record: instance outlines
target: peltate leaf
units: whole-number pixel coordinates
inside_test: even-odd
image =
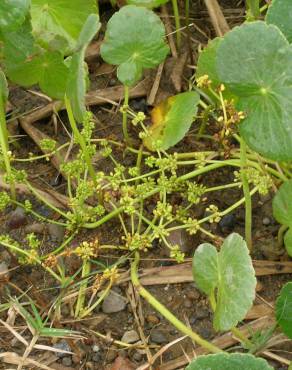
[[[148,68],[152,68],[156,66],[164,60],[169,50],[164,40],[165,36],[165,31],[164,26],[159,17],[153,12],[143,7],[139,7],[132,5],[127,5],[122,8],[112,16],[108,23],[104,42],[101,47],[101,56],[106,62],[114,65],[118,65],[118,77],[124,85],[131,86],[140,78],[143,69]],[[127,72],[131,71],[129,77]]]
[[[85,22],[90,14],[97,13],[96,4],[96,0],[69,0],[32,0],[31,14],[33,30],[36,39],[40,40],[43,46],[54,47],[52,46],[58,47],[63,44],[63,50],[58,50],[67,53],[72,52],[76,45],[80,33]],[[61,41],[63,40],[67,41],[64,43]]]
[[[272,207],[273,205],[273,215],[277,221],[281,224],[292,227],[292,178],[291,180],[285,181],[280,187],[273,200]]]
[[[292,42],[292,25],[291,21],[292,17],[292,4],[290,0],[273,0],[267,11],[266,20],[267,23],[276,25],[283,33],[290,43]]]
[[[85,52],[88,45],[99,29],[100,25],[98,16],[92,13],[87,19],[80,33],[77,44],[78,44],[78,51],[74,53],[71,59],[70,66],[69,76],[66,90],[66,94],[70,101],[75,119],[79,122],[82,122],[84,115],[86,111],[85,104],[85,96],[87,88],[87,82],[88,72],[86,63],[84,62]]]
[[[65,65],[62,54],[58,52],[40,52],[40,54],[33,57],[22,62],[17,62],[6,67],[7,73],[10,79],[14,82],[23,86],[30,86],[38,82],[44,93],[54,98],[61,99],[63,98],[65,93],[68,75],[68,67]]]
[[[30,4],[30,0],[1,0],[0,5],[0,31],[4,32],[13,31],[17,29],[24,22],[29,10]]]
[[[179,142],[185,135],[189,129],[194,119],[197,112],[197,106],[199,102],[199,96],[196,92],[192,91],[190,92],[185,92],[169,98],[153,109],[151,114],[152,118],[152,125],[149,129],[149,135],[144,140],[144,145],[150,150],[160,149],[165,150]]]
[[[264,359],[258,358],[252,355],[248,354],[232,353],[233,354],[221,353],[209,355],[204,356],[200,356],[188,365],[185,370],[238,370],[236,369],[245,370],[274,370]]]
[[[216,288],[216,306],[213,323],[215,330],[226,331],[237,325],[245,316],[248,310],[251,308],[255,295],[256,278],[249,252],[245,242],[240,235],[234,233],[226,238],[219,252],[216,251],[217,256],[215,256],[215,248],[208,244],[204,244],[197,249],[194,256],[193,265],[193,274],[198,287],[210,296],[211,292]]]
[[[127,4],[131,5],[142,6],[150,9],[154,8],[159,7],[164,4],[165,4],[170,0],[127,0]]]
[[[283,161],[292,159],[292,103],[290,98],[292,94],[292,48],[278,28],[263,22],[258,21],[236,27],[224,37],[218,48],[217,55],[217,71],[220,79],[238,98],[237,109],[245,112],[247,116],[240,125],[240,132],[247,143],[252,149],[269,158]]]
[[[276,315],[276,319],[283,332],[290,338],[292,338],[292,282],[289,282],[284,285],[276,302],[276,306],[275,311]]]

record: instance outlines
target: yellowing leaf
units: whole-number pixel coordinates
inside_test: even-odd
[[[151,114],[152,124],[149,129],[149,135],[144,140],[144,145],[150,150],[157,150],[155,149],[165,150],[172,146],[176,145],[185,135],[189,129],[194,119],[197,112],[197,107],[199,100],[199,96],[196,92],[193,91],[189,92],[185,92],[169,98],[154,108]]]

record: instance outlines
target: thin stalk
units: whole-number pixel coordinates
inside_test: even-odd
[[[95,303],[88,307],[80,314],[80,318],[83,318],[89,315],[102,301],[106,298],[109,293],[112,286],[112,283],[110,283],[102,293]]]
[[[180,18],[179,13],[177,0],[172,0],[172,3],[175,20],[176,34],[177,44],[178,48],[180,48],[181,42],[181,37],[180,28],[181,30]]]
[[[124,100],[123,109],[122,126],[124,139],[128,146],[129,144],[130,146],[130,140],[128,132],[127,119],[128,115],[127,112],[129,100],[129,88],[128,86],[124,86]]]
[[[16,200],[16,194],[15,185],[14,181],[12,177],[12,173],[9,155],[8,153],[9,149],[8,142],[8,135],[6,123],[5,112],[3,100],[1,96],[0,97],[0,144],[3,157],[5,166],[6,173],[9,179],[10,183],[10,188],[11,196],[13,200]]]
[[[81,276],[83,280],[82,280],[79,288],[78,297],[75,310],[75,318],[80,317],[82,314],[84,308],[85,296],[87,288],[88,280],[88,275],[90,274],[91,266],[90,260],[84,260],[83,263]]]
[[[140,257],[138,252],[135,253],[135,258],[131,265],[131,279],[133,284],[141,296],[161,314],[173,325],[184,334],[190,337],[192,340],[212,353],[218,353],[223,352],[221,349],[209,342],[200,337],[197,333],[194,332],[174,315],[163,305],[144,288],[139,281],[137,271]]]
[[[76,141],[77,141],[80,146],[90,175],[93,181],[95,186],[97,186],[97,183],[95,170],[92,164],[91,159],[88,153],[87,146],[83,136],[80,133],[77,126],[73,113],[70,101],[65,95],[65,103],[69,121],[71,127]]]
[[[240,339],[240,341],[244,344],[246,348],[252,348],[253,344],[252,343],[238,328],[235,327],[231,329],[231,331],[236,338]]]
[[[247,12],[247,18],[250,18],[250,20],[254,20],[258,18],[260,15],[260,0],[246,0]]]
[[[248,180],[246,173],[247,166],[246,147],[245,140],[241,139],[240,147],[240,151],[241,157],[240,156],[241,166],[241,175],[243,191],[245,199],[245,237],[247,245],[250,251],[252,251],[252,204],[251,197]]]

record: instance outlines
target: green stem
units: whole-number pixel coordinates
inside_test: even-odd
[[[125,85],[124,88],[124,100],[123,109],[122,126],[124,139],[128,146],[129,144],[130,146],[130,140],[128,132],[127,121],[127,116],[128,116],[127,112],[129,101],[129,87]]]
[[[192,51],[192,46],[190,30],[189,25],[190,21],[189,20],[190,6],[190,2],[189,0],[185,0],[185,21],[187,36],[187,42],[189,54],[190,60],[191,65],[195,65],[194,57]]]
[[[65,95],[65,103],[69,121],[76,141],[77,141],[80,146],[90,175],[93,181],[95,186],[97,186],[97,183],[95,170],[92,164],[90,156],[88,152],[86,143],[84,138],[80,133],[77,126],[73,113],[70,101]]]
[[[246,348],[252,348],[253,344],[252,343],[238,328],[235,327],[231,329],[231,331],[236,338],[240,339],[240,341],[244,344]]]
[[[75,310],[75,318],[76,318],[82,315],[83,309],[84,307],[85,297],[88,281],[88,277],[90,273],[91,267],[91,265],[90,260],[84,260],[83,263],[82,270],[82,274],[81,276],[83,280],[82,280],[79,288],[78,297]]]
[[[16,194],[15,185],[14,181],[12,177],[12,173],[9,155],[8,154],[9,149],[8,142],[8,135],[6,123],[4,102],[1,96],[0,97],[0,144],[3,157],[7,176],[8,176],[9,180],[11,196],[14,201],[16,198]]]
[[[131,279],[133,284],[141,296],[161,314],[173,325],[179,330],[183,333],[191,338],[192,340],[212,353],[218,353],[223,351],[211,343],[201,338],[198,334],[194,332],[174,315],[163,305],[144,288],[140,283],[138,277],[137,271],[140,257],[138,252],[135,253],[135,258],[131,265]]]
[[[240,156],[241,166],[241,174],[243,191],[245,199],[245,237],[247,245],[250,251],[252,251],[252,204],[251,197],[248,180],[246,172],[247,167],[246,146],[245,142],[242,138],[241,141],[240,146],[240,150],[241,158]]]
[[[173,11],[174,13],[175,18],[176,34],[177,44],[178,48],[180,48],[181,42],[181,35],[180,31],[181,27],[180,22],[180,18],[179,13],[177,0],[172,0]]]
[[[110,290],[112,286],[111,282],[102,293],[95,303],[89,307],[87,307],[82,313],[81,311],[80,317],[83,318],[90,314],[107,296],[108,295]]]
[[[249,20],[254,20],[258,18],[260,15],[260,0],[246,0],[247,12],[247,18],[251,19]]]

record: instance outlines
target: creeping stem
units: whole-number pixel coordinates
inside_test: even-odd
[[[174,13],[175,18],[176,34],[177,44],[178,48],[180,48],[181,42],[181,33],[180,29],[181,27],[180,22],[180,18],[179,13],[177,0],[172,0],[173,11]]]
[[[129,100],[129,87],[125,85],[124,88],[124,101],[122,115],[123,113],[122,127],[123,131],[123,135],[125,140],[128,145],[130,144],[130,140],[128,132],[127,121],[127,112]]]
[[[241,175],[243,191],[245,199],[245,237],[247,245],[250,251],[252,250],[252,204],[251,197],[248,180],[246,171],[247,167],[246,145],[245,141],[241,138],[240,145],[240,153],[241,171]]]
[[[11,196],[14,201],[16,198],[15,184],[13,178],[12,179],[12,174],[9,155],[8,140],[8,136],[6,122],[4,104],[4,103],[2,98],[0,94],[0,142],[2,154],[5,166],[6,173],[8,177],[10,182],[10,186]]]
[[[135,253],[135,258],[131,265],[131,279],[133,284],[141,296],[150,304],[161,314],[173,325],[179,330],[183,333],[190,337],[192,340],[212,353],[218,353],[223,351],[219,348],[200,337],[197,333],[194,332],[182,322],[154,297],[140,284],[138,277],[137,271],[140,257],[138,252]]]

